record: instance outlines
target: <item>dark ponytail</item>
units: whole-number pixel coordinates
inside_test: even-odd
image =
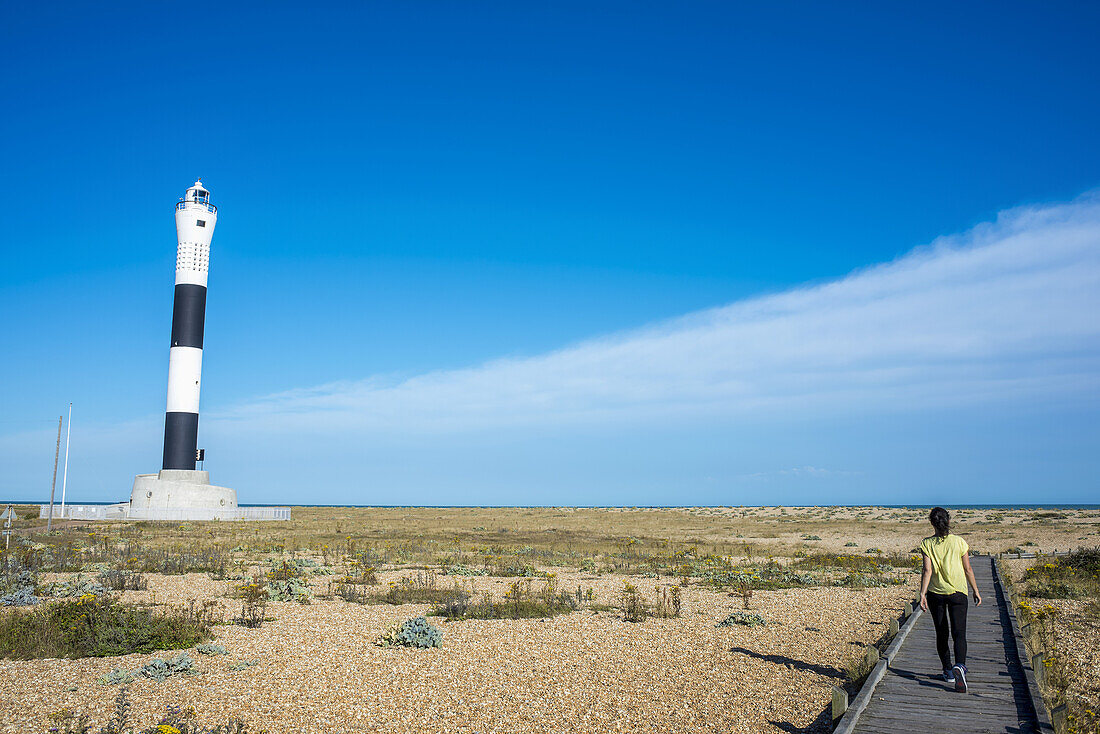
[[[936,536],[941,537],[947,536],[949,532],[950,522],[950,516],[947,510],[941,507],[935,507],[930,511],[929,520],[935,530]]]

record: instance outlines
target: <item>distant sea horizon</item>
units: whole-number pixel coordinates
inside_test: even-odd
[[[401,508],[446,509],[544,509],[561,508],[594,509],[740,509],[769,507],[804,508],[853,508],[876,507],[891,509],[928,509],[939,506],[949,509],[1025,509],[1100,510],[1100,503],[1042,503],[1038,504],[1018,503],[988,504],[870,504],[800,505],[636,505],[578,505],[556,504],[526,505],[419,505],[397,504],[306,504],[270,503],[266,504],[240,504],[239,507],[302,507],[362,509],[397,509]],[[2,500],[0,505],[48,505],[50,501]],[[65,505],[107,505],[120,504],[116,501],[67,501]],[[55,507],[60,506],[61,502],[54,500]]]

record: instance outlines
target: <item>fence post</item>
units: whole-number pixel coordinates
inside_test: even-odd
[[[848,695],[846,690],[838,687],[833,687],[832,692],[832,719],[834,723],[847,711],[848,705]]]
[[[904,607],[904,616],[907,618],[912,615],[913,611],[913,605],[911,602],[907,602]]]
[[[1038,686],[1042,689],[1046,687],[1046,668],[1043,654],[1039,653],[1032,657],[1032,666]]]
[[[1051,710],[1051,714],[1052,724],[1056,732],[1059,734],[1066,731],[1067,705],[1063,703]]]
[[[869,644],[866,649],[864,659],[866,663],[866,667],[870,669],[877,665],[880,657],[879,650],[875,647]]]
[[[897,619],[891,619],[889,629],[889,634],[892,638],[897,635],[899,631],[899,623]]]

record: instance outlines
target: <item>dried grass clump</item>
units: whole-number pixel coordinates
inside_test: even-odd
[[[233,620],[237,624],[249,628],[256,628],[261,627],[266,618],[266,607],[269,596],[263,582],[257,577],[251,581],[237,586],[235,590],[236,595],[242,600],[241,614]]]
[[[399,581],[390,583],[386,591],[379,597],[373,597],[374,600],[393,605],[412,604],[440,604],[447,595],[447,591],[438,587],[436,573],[421,571],[414,577],[403,577]]]

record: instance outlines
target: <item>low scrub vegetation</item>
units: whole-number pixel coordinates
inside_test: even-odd
[[[826,553],[813,553],[797,559],[792,566],[797,568],[811,570],[826,570],[837,569],[849,572],[871,573],[889,571],[896,569],[918,569],[921,561],[920,557],[912,554],[882,554],[870,548],[865,555]]]
[[[1065,556],[1057,558],[1050,562],[1040,563],[1027,571],[1024,578],[1026,584],[1025,593],[1032,597],[1054,599],[1074,599],[1095,598],[1100,596],[1100,547],[1080,548]]]
[[[444,617],[449,620],[468,619],[502,619],[543,618],[571,612],[581,607],[583,595],[579,586],[576,593],[558,591],[553,581],[545,581],[535,589],[530,579],[514,581],[501,599],[494,599],[488,591],[478,596],[458,586],[447,593],[443,601],[433,609],[430,614]],[[590,589],[587,597],[592,596]]]
[[[49,715],[52,724],[48,734],[263,734],[263,730],[252,730],[239,719],[231,718],[219,724],[205,725],[198,723],[196,711],[190,707],[169,706],[157,722],[147,727],[138,729],[132,720],[128,689],[122,688],[115,700],[114,710],[103,727],[93,727],[87,714],[78,714],[69,709],[62,709]]]
[[[338,597],[347,601],[357,603],[369,603],[373,594],[371,587],[378,586],[380,582],[378,578],[376,568],[360,558],[356,558],[347,562],[344,575],[330,584],[328,597]]]
[[[437,575],[433,572],[422,571],[411,577],[403,577],[396,582],[391,582],[383,593],[371,600],[394,605],[409,604],[440,604],[448,594],[447,590],[440,588],[437,583]]]
[[[76,599],[65,599],[44,603],[31,610],[14,610],[0,616],[0,657],[21,659],[97,657],[151,652],[155,650],[187,648],[210,637],[211,611],[209,606],[162,610],[142,605],[126,604],[107,596],[84,595]]]
[[[624,621],[633,622],[640,622],[650,617],[667,618],[679,617],[681,612],[681,603],[680,588],[676,586],[667,586],[659,587],[656,591],[656,599],[654,603],[649,603],[635,585],[627,582],[620,593],[619,601]]]

